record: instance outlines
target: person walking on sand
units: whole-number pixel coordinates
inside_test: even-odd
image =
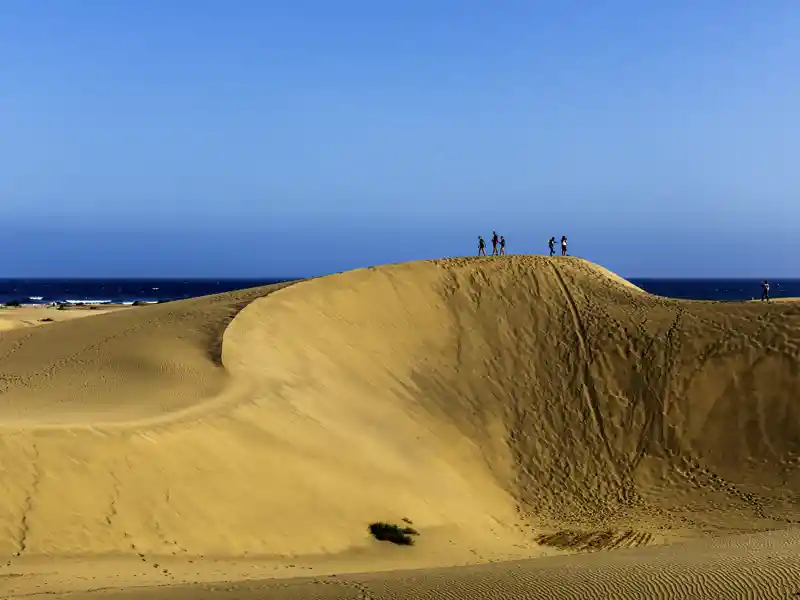
[[[770,300],[769,295],[769,285],[768,281],[764,280],[762,284],[762,291],[761,302],[766,301],[768,302]]]
[[[493,231],[492,241],[493,249],[493,254],[491,255],[495,256],[498,255],[498,245],[499,239],[497,234],[496,231]]]
[[[556,239],[554,236],[549,239],[548,243],[549,247],[549,254],[552,258],[555,254],[555,247]]]
[[[500,235],[500,254],[501,256],[505,255],[505,248],[506,242],[504,236]]]
[[[567,238],[566,236],[562,236],[561,240],[561,244],[562,256],[567,256]]]
[[[484,239],[479,234],[478,238],[479,242],[478,256],[486,256],[485,243]]]

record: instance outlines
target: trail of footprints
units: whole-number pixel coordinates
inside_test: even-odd
[[[144,564],[149,564],[152,568],[161,570],[162,574],[166,576],[174,579],[174,575],[166,568],[163,568],[159,563],[150,561],[147,556],[143,553],[137,551],[137,554]]]
[[[677,467],[677,471],[698,487],[708,487],[722,491],[742,501],[749,506],[759,518],[790,524],[800,524],[800,520],[796,520],[774,517],[766,514],[761,500],[754,494],[743,492],[736,486],[705,467],[698,461],[691,457],[681,456],[671,453],[680,463]]]
[[[536,539],[540,544],[558,548],[584,552],[598,550],[609,550],[621,548],[630,548],[648,545],[652,541],[653,537],[651,533],[627,529],[629,530],[620,530],[585,531],[565,530],[541,535]]]

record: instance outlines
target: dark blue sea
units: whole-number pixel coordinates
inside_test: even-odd
[[[105,304],[111,303],[156,302],[178,300],[277,283],[284,280],[268,279],[72,279],[0,279],[0,304],[16,301],[22,304],[79,303]]]
[[[762,280],[756,279],[663,279],[638,278],[629,280],[635,285],[653,294],[676,298],[698,300],[738,301],[760,299],[762,291]],[[777,279],[769,281],[771,298],[788,297],[800,297],[800,279]]]
[[[0,304],[15,301],[25,304],[49,304],[54,302],[85,303],[122,303],[170,301],[265,285],[287,280],[269,279],[0,279]],[[664,296],[688,299],[733,301],[760,298],[762,281],[752,279],[630,279],[636,285],[652,293]],[[800,297],[800,280],[796,279],[770,280],[772,297]]]

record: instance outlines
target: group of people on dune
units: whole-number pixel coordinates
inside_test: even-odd
[[[505,248],[506,242],[504,236],[498,236],[497,232],[493,230],[492,241],[493,251],[491,256],[505,255]],[[478,256],[487,256],[486,249],[486,244],[484,239],[480,234],[478,237]],[[567,256],[567,236],[561,236],[561,256]],[[554,257],[556,239],[555,237],[551,237],[548,242],[549,248],[549,255]]]
[[[493,249],[492,256],[501,255],[505,255],[505,244],[506,244],[504,236],[498,236],[497,232],[493,231],[492,241]],[[478,251],[478,256],[487,256],[486,249],[486,245],[483,238],[480,234],[478,237],[479,246]],[[499,251],[497,250],[499,245]]]

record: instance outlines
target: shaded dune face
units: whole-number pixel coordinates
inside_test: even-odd
[[[676,301],[652,296],[612,280],[593,265],[577,260],[513,258],[503,261],[443,263],[444,271],[436,293],[445,299],[455,326],[455,343],[434,369],[418,369],[416,376],[423,400],[437,404],[469,435],[483,441],[502,428],[513,469],[494,468],[519,502],[523,512],[541,524],[598,526],[611,525],[705,528],[759,529],[800,522],[800,397],[800,312],[799,307]],[[454,396],[468,409],[453,417]]]
[[[281,327],[303,337],[303,355],[295,364],[279,343],[273,350],[296,375],[292,382],[276,374],[282,388],[316,381],[304,395],[308,403],[341,386],[364,391],[375,401],[388,402],[393,387],[403,392],[398,411],[412,415],[442,438],[478,450],[461,468],[488,469],[497,485],[511,496],[523,517],[544,529],[623,529],[742,530],[772,528],[799,522],[800,411],[798,407],[800,312],[796,306],[676,301],[649,295],[598,267],[580,260],[514,256],[498,260],[456,259],[359,271],[300,285],[257,303],[265,314],[282,305]],[[269,370],[250,368],[250,377],[264,376]]]

